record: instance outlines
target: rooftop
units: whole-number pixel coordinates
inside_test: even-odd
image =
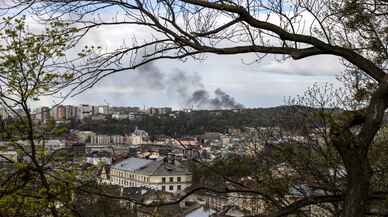
[[[151,160],[136,158],[129,158],[116,164],[111,168],[115,169],[129,171],[135,171],[140,174],[146,175],[161,176],[184,175],[191,175],[191,173],[184,165],[177,161],[168,161],[164,159],[156,160]]]
[[[114,167],[111,168],[116,169],[128,171],[132,171],[137,170],[146,166],[152,162],[154,161],[152,160],[143,159],[137,158],[129,158],[127,159],[122,161],[112,166]]]

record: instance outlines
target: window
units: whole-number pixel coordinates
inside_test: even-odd
[[[166,187],[164,186],[162,186],[162,191],[165,191],[166,189]]]
[[[171,176],[169,179],[170,182],[173,182],[174,180],[173,176],[172,178]]]
[[[169,188],[169,190],[174,190],[174,186],[172,185],[170,185]]]
[[[181,177],[177,177],[177,182],[181,182]]]
[[[165,183],[166,182],[166,178],[164,177],[162,177],[162,183]]]
[[[181,191],[179,190],[181,190],[181,185],[177,185],[177,190]]]

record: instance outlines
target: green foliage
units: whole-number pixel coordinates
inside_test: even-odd
[[[73,46],[72,38],[77,29],[71,27],[66,23],[60,22],[55,20],[49,23],[46,29],[39,33],[30,32],[26,24],[26,19],[24,17],[16,19],[4,18],[4,27],[0,33],[0,97],[2,109],[11,113],[9,118],[0,120],[1,139],[9,143],[7,148],[16,150],[19,162],[8,162],[7,166],[0,169],[0,216],[70,216],[74,214],[71,207],[74,197],[74,192],[79,186],[80,179],[88,180],[95,177],[95,171],[81,168],[79,164],[72,161],[66,150],[58,150],[50,153],[44,147],[45,141],[53,136],[60,136],[67,132],[66,127],[57,127],[50,121],[44,125],[34,125],[30,108],[31,102],[43,96],[54,94],[61,90],[72,82],[75,77],[73,72],[66,70],[66,51]]]
[[[0,32],[0,39],[2,42],[0,46],[0,69],[2,81],[2,95],[15,101],[22,100],[39,100],[39,96],[49,94],[59,90],[64,84],[73,78],[73,73],[61,70],[55,66],[64,61],[65,51],[71,47],[70,38],[77,30],[73,28],[69,28],[67,24],[56,21],[50,22],[44,33],[30,33],[26,24],[25,17],[16,19],[3,18],[5,25],[4,29]]]
[[[91,130],[99,134],[127,134],[133,131],[137,127],[150,133],[150,135],[171,135],[177,137],[192,135],[199,135],[205,132],[217,132],[226,133],[229,128],[241,129],[245,127],[260,127],[279,126],[288,129],[299,129],[300,127],[295,121],[295,110],[302,110],[308,113],[313,111],[313,109],[300,107],[296,108],[286,106],[262,109],[252,109],[242,110],[238,112],[230,111],[196,111],[189,113],[177,113],[176,118],[167,115],[159,116],[147,116],[139,120],[114,120],[104,121],[101,125],[101,121],[85,120],[82,123],[74,122],[68,126],[70,129]]]

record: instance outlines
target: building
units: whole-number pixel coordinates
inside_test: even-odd
[[[98,114],[91,116],[91,120],[96,121],[103,121],[107,120],[107,115],[101,114]]]
[[[85,143],[90,142],[91,138],[97,134],[91,131],[76,131],[75,134],[79,139],[80,142]]]
[[[75,106],[70,105],[66,105],[65,107],[66,113],[66,120],[70,120],[75,119],[77,118],[78,108]]]
[[[127,136],[119,135],[96,135],[91,137],[91,144],[105,145],[116,144],[128,144],[129,139],[128,138]]]
[[[41,107],[35,110],[35,118],[40,121],[44,123],[45,123],[49,120],[50,116],[50,111],[49,107]]]
[[[54,139],[52,140],[40,141],[38,144],[43,146],[49,153],[51,153],[58,150],[63,150],[67,147],[66,146],[65,142],[64,142],[60,140]]]
[[[131,120],[141,120],[145,118],[146,116],[146,114],[145,113],[137,112],[130,112],[128,115],[128,119]]]
[[[112,119],[119,120],[129,119],[128,118],[128,114],[122,114],[117,112],[117,113],[112,114]]]
[[[132,135],[128,137],[128,140],[129,144],[136,145],[144,144],[143,143],[143,137],[141,136],[136,135]]]
[[[79,107],[79,111],[78,115],[80,120],[91,117],[94,113],[94,107],[91,105],[85,104],[81,104]]]
[[[98,106],[97,107],[97,113],[100,114],[106,114],[104,115],[110,114],[110,109],[109,105],[100,105]]]
[[[119,135],[111,135],[111,140],[112,144],[127,144],[128,142],[127,143],[128,139],[127,136]]]
[[[66,120],[66,107],[62,105],[58,105],[55,109],[57,110],[56,115],[54,119],[54,120],[58,121],[62,121]]]
[[[95,151],[102,152],[102,151],[113,152],[113,147],[110,145],[86,145],[85,147],[85,151],[86,153],[90,153]]]
[[[168,107],[162,107],[158,108],[154,107],[152,107],[148,109],[148,113],[151,115],[163,115],[168,114],[172,112],[172,108]]]
[[[175,160],[166,158],[158,160],[152,160],[136,158],[129,158],[112,166],[110,170],[109,178],[102,181],[112,184],[119,185],[123,187],[145,187],[156,190],[173,193],[179,193],[191,185],[192,179],[192,175],[186,166]]]
[[[87,154],[86,158],[86,162],[90,164],[97,165],[95,166],[103,164],[106,165],[111,165],[112,163],[112,153],[105,151],[94,151],[88,154]]]
[[[111,139],[109,135],[94,135],[96,136],[91,136],[91,144],[106,145],[112,144],[111,143]]]
[[[77,142],[75,143],[69,144],[66,146],[67,150],[68,151],[66,152],[75,157],[80,157],[85,155],[86,151],[86,144],[84,143]]]
[[[137,145],[142,144],[143,144],[145,140],[148,140],[149,136],[149,135],[146,131],[142,130],[141,130],[136,127],[136,129],[128,136],[128,140],[127,140],[129,144]]]

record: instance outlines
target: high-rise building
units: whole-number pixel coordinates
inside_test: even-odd
[[[36,109],[34,113],[36,120],[38,120],[45,123],[46,122],[47,122],[50,116],[50,111],[49,107],[44,106],[46,107],[41,107]]]
[[[57,110],[55,120],[59,121],[63,121],[66,120],[66,107],[62,105],[58,105],[55,109]]]
[[[91,105],[85,104],[81,104],[79,108],[79,117],[81,120],[85,118],[87,118],[93,115],[94,113],[94,107]]]
[[[109,105],[99,105],[101,106],[97,106],[97,113],[100,114],[110,114],[110,109]]]
[[[68,105],[64,106],[66,107],[66,119],[69,120],[76,119],[77,117],[77,110],[78,110],[76,106]]]

